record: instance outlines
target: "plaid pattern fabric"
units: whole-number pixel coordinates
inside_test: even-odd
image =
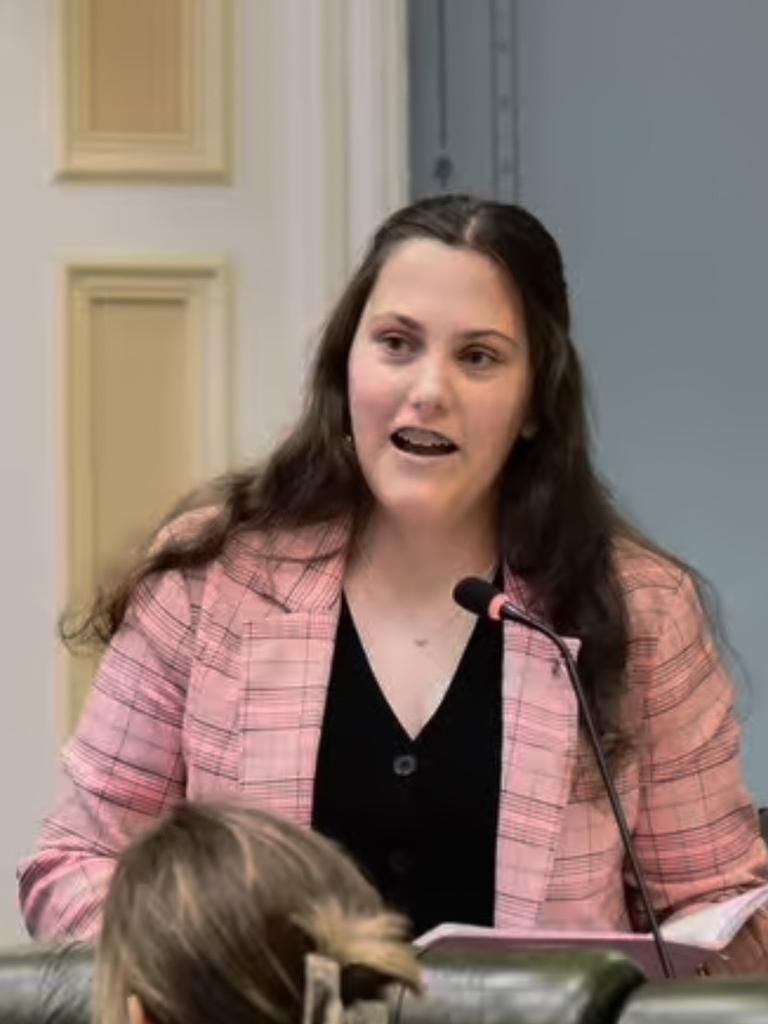
[[[63,754],[64,786],[54,810],[45,822],[36,852],[19,867],[20,901],[30,932],[38,938],[94,937],[114,860],[129,837],[182,798],[223,797],[247,801],[306,825],[310,823],[314,771],[339,609],[347,530],[336,525],[266,542],[254,534],[235,539],[220,560],[193,574],[167,573],[142,586],[102,662],[78,728]],[[693,585],[680,570],[636,549],[619,558],[632,627],[626,711],[636,745],[616,779],[657,911],[663,917],[763,882],[767,864],[755,813],[741,780],[738,731],[730,685],[705,628]],[[578,736],[576,703],[561,656],[546,639],[516,624],[506,624],[503,672],[503,751],[497,851],[496,923],[508,927],[623,929],[643,926],[616,827],[590,754]],[[507,577],[506,588],[524,605],[526,596],[514,578]]]

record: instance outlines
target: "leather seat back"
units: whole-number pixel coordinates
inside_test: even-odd
[[[91,948],[79,945],[55,947],[30,945],[0,952],[0,1024],[91,1024],[91,997],[93,966],[93,954]]]

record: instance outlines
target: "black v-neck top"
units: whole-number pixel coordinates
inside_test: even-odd
[[[410,917],[415,936],[444,921],[492,925],[494,909],[496,839],[500,785],[502,726],[502,626],[479,618],[443,701],[417,737],[412,740],[400,724],[373,675],[345,598],[342,604],[316,768],[312,827],[342,844],[382,894],[387,903]]]

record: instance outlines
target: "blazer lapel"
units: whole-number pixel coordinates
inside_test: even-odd
[[[260,567],[259,577],[250,584],[270,605],[243,624],[242,668],[245,686],[242,721],[243,743],[243,789],[249,801],[306,826],[311,823],[314,775],[339,614],[346,532],[343,527],[332,527],[293,539],[287,549],[284,542],[279,551],[271,552],[273,569]]]
[[[517,623],[504,624],[502,772],[497,843],[495,924],[500,927],[533,927],[546,894],[560,837],[563,816],[570,792],[577,745],[578,708],[562,656],[547,638]],[[519,585],[508,575],[504,587],[516,602],[526,608],[525,596]],[[573,654],[578,653],[578,641],[567,641]]]
[[[339,612],[338,602],[336,607],[323,611],[281,612],[250,623],[243,644],[245,691],[242,723],[244,791],[252,803],[307,826],[311,821],[314,774]]]
[[[340,608],[347,530],[343,525],[309,532],[269,550],[269,559],[259,559],[250,586],[259,607],[243,624],[242,666],[244,681],[242,722],[243,742],[242,786],[249,801],[307,826],[311,821],[314,775]],[[495,924],[510,927],[532,927],[545,898],[570,790],[577,740],[576,702],[561,657],[548,640],[519,625],[507,623],[504,628],[502,770],[497,845]],[[526,607],[525,594],[510,576],[505,587],[514,599]],[[575,655],[579,644],[568,642]]]

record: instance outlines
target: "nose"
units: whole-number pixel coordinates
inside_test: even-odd
[[[448,361],[438,353],[432,353],[424,356],[419,363],[410,396],[410,403],[419,413],[425,416],[445,411],[450,403],[450,394],[451,388]]]

